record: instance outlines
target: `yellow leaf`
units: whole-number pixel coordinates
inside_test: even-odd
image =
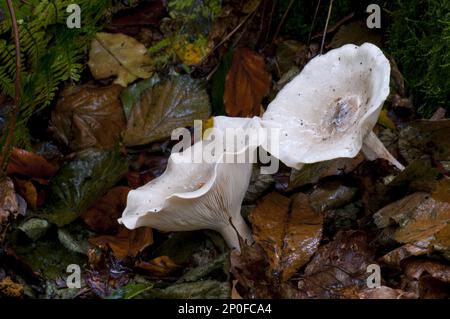
[[[120,33],[114,34],[99,32],[92,41],[88,64],[91,71],[95,79],[104,79],[113,76],[118,76],[114,83],[125,87],[130,83],[139,78],[149,78],[151,74],[150,59],[147,53],[145,46],[133,38]]]

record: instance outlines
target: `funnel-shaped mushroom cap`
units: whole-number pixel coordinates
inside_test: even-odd
[[[273,127],[280,128],[280,138],[279,152],[269,149],[272,154],[291,167],[299,168],[305,163],[312,163],[342,157],[355,157],[360,150],[367,135],[376,124],[382,105],[389,93],[390,67],[389,62],[377,46],[366,43],[361,46],[347,45],[312,59],[297,76],[282,89],[268,107],[262,118],[261,123],[263,127]]]
[[[184,161],[174,160],[177,156],[186,157],[199,152],[203,152],[205,140],[180,153],[171,154],[166,171],[159,177],[139,188],[128,193],[127,206],[119,222],[123,223],[127,228],[132,229],[143,226],[147,226],[164,231],[188,231],[202,229],[212,229],[220,232],[231,247],[239,248],[239,242],[236,230],[244,240],[251,241],[251,234],[240,214],[241,204],[250,181],[251,163],[207,163],[203,162],[194,163],[188,158]]]

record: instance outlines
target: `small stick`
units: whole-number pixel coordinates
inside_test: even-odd
[[[322,40],[320,51],[320,55],[322,55],[323,51],[323,50],[325,39],[327,32],[328,25],[331,14],[333,2],[333,0],[330,0],[330,3],[327,17],[324,31],[323,35]]]

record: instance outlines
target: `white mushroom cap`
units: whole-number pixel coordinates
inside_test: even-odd
[[[268,107],[262,118],[261,125],[268,128],[280,128],[280,140],[279,151],[268,149],[273,155],[290,167],[299,168],[305,163],[312,163],[342,157],[354,157],[360,151],[365,139],[376,123],[383,104],[389,93],[390,64],[379,48],[372,44],[366,43],[361,46],[349,44],[312,59],[297,76],[282,89]],[[381,143],[376,144],[376,157],[389,157],[388,161],[393,159]],[[394,159],[394,166],[403,167]],[[367,145],[367,149],[371,149],[371,145]]]
[[[124,224],[127,228],[132,229],[143,226],[147,226],[164,231],[188,231],[202,229],[211,229],[220,232],[230,247],[240,249],[239,241],[236,230],[245,241],[252,242],[251,233],[240,213],[241,205],[250,181],[252,163],[198,163],[174,161],[174,157],[179,153],[171,155],[166,171],[159,177],[139,188],[128,193],[127,206],[119,222]],[[194,153],[202,151],[205,141],[201,141],[192,146]],[[181,156],[190,156],[186,149]]]

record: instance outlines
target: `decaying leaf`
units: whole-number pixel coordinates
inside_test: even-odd
[[[160,140],[169,137],[174,129],[179,127],[192,126],[194,120],[198,120],[207,119],[211,112],[210,108],[209,97],[199,81],[193,79],[186,75],[181,76],[173,76],[166,80],[158,83],[143,92],[139,99],[136,99],[131,111],[124,137],[125,144],[130,146],[141,145]]]
[[[267,95],[269,91],[271,82],[271,77],[267,70],[263,57],[247,48],[240,48],[234,51],[231,67],[226,77],[224,95],[225,112],[230,116],[236,116],[249,117],[260,114],[260,107],[263,97]]]
[[[37,207],[38,199],[38,194],[36,188],[33,183],[29,180],[24,180],[17,178],[14,179],[17,190],[17,191],[25,200],[29,206],[30,207],[34,209]]]
[[[349,287],[366,288],[367,270],[367,266],[373,263],[373,257],[367,243],[367,238],[366,234],[360,231],[345,231],[337,234],[332,242],[325,245],[321,246],[306,268],[298,283],[298,289],[302,298],[339,298],[342,294],[342,290]]]
[[[19,205],[14,188],[13,183],[10,178],[6,177],[0,177],[0,243],[2,243],[4,238],[5,233],[7,229],[9,220],[13,218],[18,214],[19,210]]]
[[[161,256],[153,259],[149,261],[139,261],[135,263],[135,267],[142,269],[148,272],[152,275],[159,277],[163,277],[167,276],[175,270],[179,269],[179,266],[175,263],[167,256]]]
[[[330,176],[341,175],[346,174],[352,171],[360,164],[364,161],[364,157],[362,154],[358,154],[355,158],[340,158],[327,161],[319,162],[311,164],[306,164],[301,170],[297,170],[293,169],[290,176],[288,190],[292,190],[296,188],[304,185],[316,183],[322,178]]]
[[[53,176],[58,169],[58,165],[55,164],[48,161],[43,157],[39,155],[32,152],[14,147],[12,150],[7,169],[7,175],[18,174],[29,177],[36,178],[49,178]]]
[[[436,261],[420,259],[409,259],[402,264],[405,276],[403,277],[402,284],[410,290],[414,292],[419,298],[426,299],[442,299],[447,298],[448,294],[450,291],[450,266]]]
[[[128,167],[126,158],[122,157],[117,149],[106,151],[93,150],[91,149],[78,153],[74,160],[65,164],[51,181],[50,186],[51,191],[45,207],[41,216],[58,225],[63,226],[75,220],[80,214],[84,212],[108,189],[115,185],[125,174]]]
[[[383,208],[374,215],[374,220],[377,226],[381,228],[391,225],[398,225],[399,227],[394,234],[394,238],[397,242],[405,244],[410,244],[421,249],[412,250],[410,249],[396,252],[403,253],[407,252],[406,256],[410,253],[414,255],[433,251],[437,251],[443,253],[445,257],[450,255],[450,241],[447,236],[450,232],[450,203],[436,200],[427,193],[415,193],[406,197]],[[393,256],[384,257],[389,261]]]
[[[93,238],[89,240],[91,244],[98,246],[102,248],[110,248],[116,258],[121,259],[128,257],[135,257],[147,247],[153,243],[153,236],[151,228],[139,228],[135,230],[129,230],[123,227],[122,227],[117,235],[104,235]]]
[[[89,228],[99,233],[107,233],[118,229],[119,225],[117,220],[121,215],[126,205],[127,199],[127,195],[131,188],[123,186],[117,186],[108,191],[105,195],[98,199],[87,211],[82,213],[81,216]]]
[[[356,195],[357,189],[352,187],[345,186],[338,182],[331,181],[319,184],[310,195],[309,201],[312,208],[317,212],[323,213],[327,210],[337,208],[342,206],[350,202],[354,197]]]
[[[271,280],[267,278],[267,272],[266,270],[269,266],[267,259],[261,247],[257,244],[249,246],[244,242],[242,240],[241,247],[241,254],[237,250],[233,250],[230,255],[230,270],[231,272],[238,282],[235,286],[238,286],[245,290],[243,295],[249,298],[272,298],[276,293]]]
[[[126,127],[125,118],[119,98],[122,89],[119,85],[115,85],[104,87],[100,87],[90,84],[86,84],[81,86],[70,87],[61,93],[56,107],[52,114],[52,128],[57,139],[69,146],[72,150],[77,151],[93,147],[107,149],[112,147],[118,143],[122,130]]]
[[[0,295],[4,297],[13,298],[21,298],[24,292],[24,286],[11,280],[11,278],[9,277],[5,277],[4,279],[0,281]]]
[[[143,45],[133,38],[120,33],[114,34],[99,32],[92,40],[88,64],[91,71],[95,79],[104,79],[113,76],[118,76],[114,83],[125,87],[130,83],[139,78],[148,78],[151,76],[150,59],[147,53],[147,49]]]
[[[300,193],[294,196],[292,200],[292,205],[290,199],[277,193],[271,193],[265,197],[256,206],[249,216],[253,227],[255,241],[263,248],[268,257],[269,263],[268,273],[274,277],[275,281],[286,281],[302,266],[307,263],[318,247],[321,238],[322,232],[323,217],[312,209],[309,204],[308,197],[304,194]]]
[[[409,162],[414,160],[426,158],[428,156],[437,161],[450,161],[450,141],[448,137],[450,134],[450,119],[444,119],[442,120],[419,120],[412,123],[401,131],[399,137],[399,149],[403,157]]]
[[[394,289],[386,286],[382,286],[374,288],[361,288],[353,286],[344,289],[340,292],[342,298],[351,299],[415,299],[418,297],[415,293],[398,289]]]

